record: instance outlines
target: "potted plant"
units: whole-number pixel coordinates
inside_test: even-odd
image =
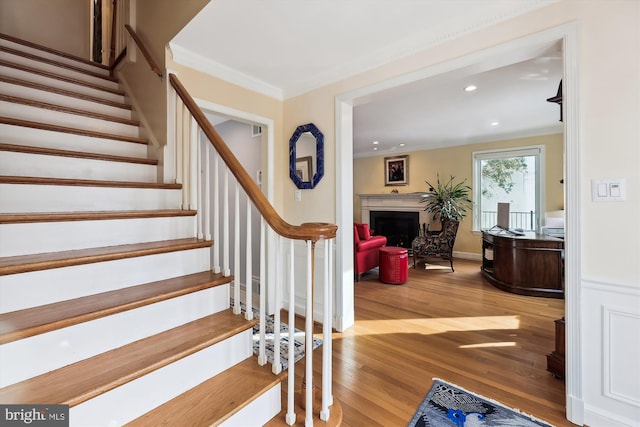
[[[473,203],[470,198],[471,192],[471,188],[466,183],[466,179],[454,183],[455,177],[451,176],[447,182],[441,183],[438,174],[437,177],[437,184],[433,185],[427,181],[425,181],[429,187],[429,191],[423,195],[421,202],[426,203],[425,211],[430,212],[435,220],[439,219],[443,223],[448,220],[453,219],[460,221],[467,215],[468,210],[472,207]]]

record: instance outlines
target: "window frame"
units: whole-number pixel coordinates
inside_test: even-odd
[[[545,145],[532,145],[528,146],[476,151],[472,152],[473,194],[473,221],[472,228],[474,232],[478,232],[482,231],[481,225],[482,199],[481,195],[482,181],[480,162],[483,160],[524,156],[536,156],[536,165],[535,169],[536,177],[536,192],[535,196],[536,216],[535,231],[539,232],[541,228],[545,210],[545,187],[546,183],[545,170]]]

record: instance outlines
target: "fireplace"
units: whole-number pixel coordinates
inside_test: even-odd
[[[370,211],[370,227],[374,230],[376,235],[382,235],[387,237],[387,245],[407,248],[411,248],[411,244],[414,238],[418,235],[419,227],[419,212],[389,211]]]

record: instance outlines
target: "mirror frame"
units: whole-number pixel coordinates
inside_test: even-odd
[[[322,133],[312,122],[307,124],[298,126],[291,136],[289,143],[290,177],[298,189],[313,189],[320,181],[324,174],[324,137]],[[315,172],[309,181],[302,181],[296,173],[296,144],[301,135],[309,131],[315,138],[316,142],[316,159]]]

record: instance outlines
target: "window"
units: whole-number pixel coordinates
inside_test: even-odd
[[[510,204],[509,228],[520,228],[524,230],[539,230],[540,226],[541,214],[544,210],[543,202],[544,176],[544,145],[503,150],[481,151],[473,153],[474,194],[474,230],[487,229],[497,225],[497,204],[501,202]]]

